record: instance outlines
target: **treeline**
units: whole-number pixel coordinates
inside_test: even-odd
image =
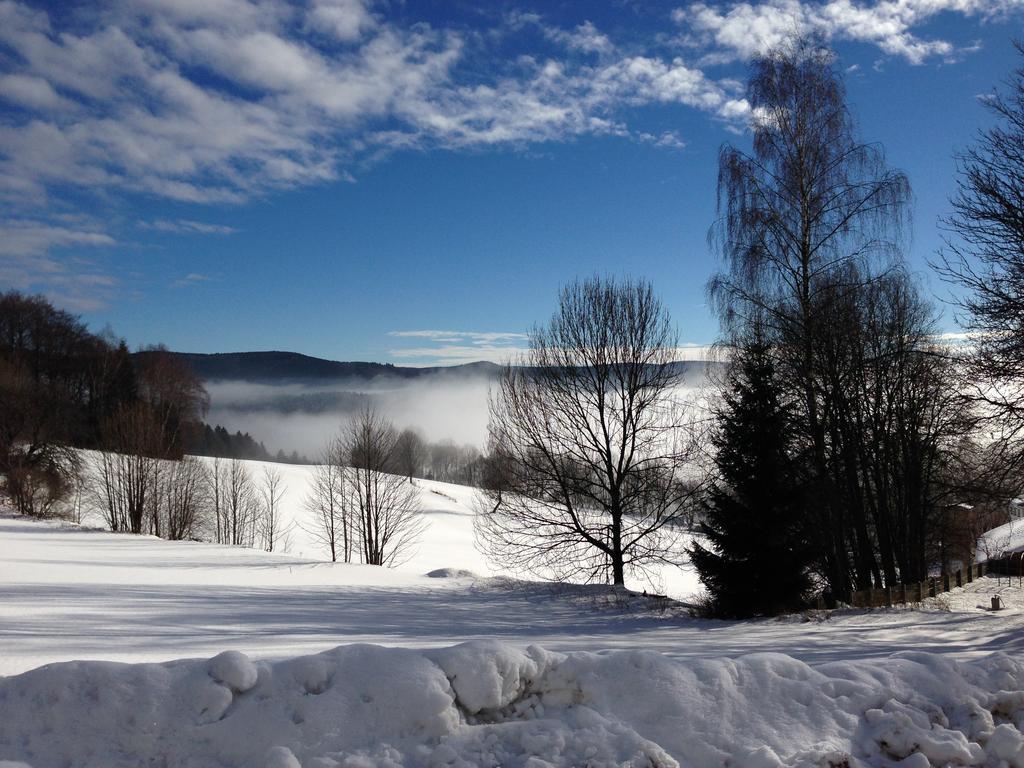
[[[485,457],[478,447],[468,444],[458,444],[448,439],[436,442],[427,441],[418,430],[407,428],[396,434],[395,444],[389,454],[388,467],[395,473],[410,478],[420,478],[462,485],[479,486],[484,478]]]
[[[144,360],[134,361],[123,341],[91,333],[76,317],[57,309],[43,298],[12,291],[0,294],[0,442],[0,472],[6,492],[19,512],[32,515],[49,515],[75,485],[80,471],[78,448],[133,452],[158,458],[180,459],[189,435],[207,406],[206,390],[185,365],[157,347]]]
[[[205,422],[200,429],[193,432],[186,447],[186,452],[192,455],[214,457],[266,461],[295,464],[307,464],[311,463],[305,455],[300,455],[296,450],[286,454],[281,448],[274,455],[269,452],[262,441],[258,441],[247,432],[237,431],[233,434],[220,425],[212,426]]]
[[[270,465],[256,473],[240,459],[203,460],[188,454],[176,460],[161,459],[136,453],[101,451],[84,467],[75,504],[98,510],[110,531],[149,534],[170,540],[201,540],[223,544],[262,548],[267,551],[288,551],[294,523],[282,513],[281,502],[286,489],[281,471]]]
[[[692,559],[710,593],[709,613],[736,618],[801,608],[813,591],[844,601],[856,590],[917,582],[954,561],[973,562],[976,534],[1004,518],[1020,484],[997,413],[977,392],[1002,391],[1007,383],[984,375],[985,346],[956,348],[940,340],[937,309],[924,295],[904,259],[912,196],[906,175],[888,166],[881,146],[857,138],[833,55],[809,40],[801,40],[754,63],[746,95],[757,115],[750,152],[727,146],[721,151],[718,190],[720,218],[712,233],[725,266],[708,287],[724,328],[722,347],[730,362],[713,428],[714,469],[702,508],[704,541],[691,546]],[[961,181],[962,195],[987,195],[1001,169],[993,167]]]
[[[85,508],[98,513],[111,531],[154,535],[171,540],[194,539],[274,550],[288,549],[294,522],[281,508],[285,487],[281,470],[271,466],[255,472],[243,459],[309,464],[307,457],[280,451],[274,456],[250,435],[203,422],[209,401],[204,387],[184,359],[156,346],[135,354],[110,334],[94,335],[76,317],[57,309],[43,297],[11,292],[0,294],[0,488],[20,513],[37,517],[62,516],[80,520]],[[328,516],[340,521],[337,558],[391,566],[411,553],[421,525],[412,477],[427,477],[452,482],[476,483],[482,461],[479,450],[448,442],[430,443],[412,429],[400,433],[373,410],[362,410],[325,452],[310,499],[337,498],[338,508]]]

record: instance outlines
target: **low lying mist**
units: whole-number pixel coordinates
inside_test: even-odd
[[[487,436],[487,397],[492,378],[439,373],[410,380],[388,379],[272,383],[226,380],[205,382],[212,403],[206,420],[212,424],[220,424],[230,431],[247,432],[273,452],[282,449],[287,453],[294,451],[314,459],[349,416],[367,404],[372,404],[400,429],[408,427],[419,430],[430,442],[450,440],[484,449]]]
[[[243,380],[209,380],[204,382],[211,399],[211,408],[206,420],[211,424],[218,424],[233,432],[247,432],[272,452],[282,449],[287,453],[295,451],[314,460],[351,414],[370,404],[390,419],[398,429],[415,428],[430,442],[450,441],[484,450],[487,444],[488,392],[497,379],[489,374],[439,371],[411,378],[381,376],[365,379],[326,380],[321,379],[262,382]],[[690,400],[705,383],[715,363],[691,361],[681,363],[680,394],[684,400]]]

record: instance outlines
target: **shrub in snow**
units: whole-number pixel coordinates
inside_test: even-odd
[[[456,568],[440,568],[428,572],[425,576],[432,578],[474,578],[477,576],[472,571]]]

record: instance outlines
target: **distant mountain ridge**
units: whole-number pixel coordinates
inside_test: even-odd
[[[204,353],[171,352],[176,356],[185,360],[200,378],[207,381],[228,380],[283,383],[291,380],[302,381],[316,380],[331,381],[358,379],[393,378],[407,380],[444,373],[489,377],[494,376],[501,370],[501,366],[485,361],[449,366],[422,367],[406,367],[380,363],[356,361],[346,362],[329,360],[293,352],[275,351]],[[138,352],[141,357],[150,353]]]

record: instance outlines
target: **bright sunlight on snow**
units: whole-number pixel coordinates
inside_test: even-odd
[[[473,547],[470,489],[420,481],[429,525],[418,555],[398,569],[326,562],[296,526],[292,554],[111,533],[62,523],[0,518],[0,675],[0,757],[34,766],[345,766],[610,765],[837,765],[856,760],[883,766],[904,758],[964,766],[1021,759],[1023,699],[1024,667],[1002,654],[1020,648],[1024,593],[1015,582],[986,578],[917,608],[811,614],[778,620],[727,622],[692,619],[679,603],[603,587],[533,582],[492,575]],[[290,513],[299,517],[307,467],[286,467]],[[984,609],[997,592],[1008,607],[997,615]]]

